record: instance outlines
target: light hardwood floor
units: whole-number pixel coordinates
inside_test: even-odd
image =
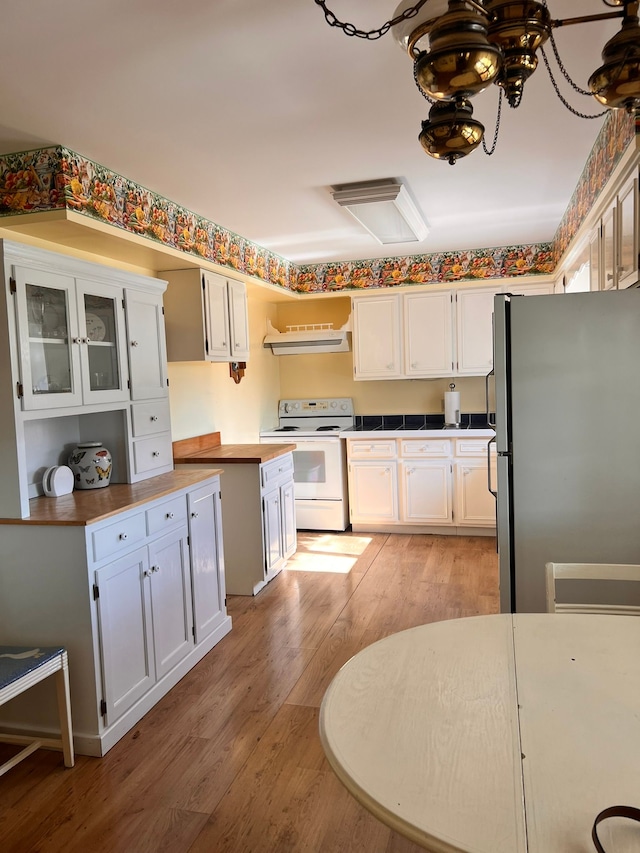
[[[255,598],[229,597],[228,606],[234,629],[155,708],[102,759],[79,756],[75,768],[64,770],[60,754],[39,750],[0,779],[0,850],[4,853],[148,853],[228,853],[416,853],[420,848],[380,824],[348,794],[325,761],[318,735],[319,707],[324,691],[340,666],[361,648],[389,634],[430,621],[498,612],[497,558],[494,538],[372,534],[300,534],[298,553],[287,568]],[[0,761],[11,747],[0,747]]]

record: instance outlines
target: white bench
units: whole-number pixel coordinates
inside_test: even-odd
[[[74,766],[74,755],[70,706],[67,651],[61,647],[36,648],[32,647],[0,645],[0,706],[51,675],[55,675],[57,697],[61,734],[60,738],[41,738],[4,733],[0,732],[0,742],[15,744],[26,744],[24,749],[0,765],[0,777],[38,748],[62,749],[65,767]]]

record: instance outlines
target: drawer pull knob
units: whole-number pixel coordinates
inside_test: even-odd
[[[137,342],[139,341],[133,340],[131,342],[131,347],[138,347],[139,343]]]
[[[151,572],[145,569],[143,572],[144,577],[149,577],[151,573]]]
[[[119,535],[119,539],[121,540],[125,540],[128,538],[128,534],[126,533],[120,533]]]
[[[152,569],[153,572],[159,573],[160,569],[160,567],[158,566],[153,566]]]
[[[150,419],[152,422],[156,422],[158,420],[158,416],[156,415],[152,415],[150,418]]]
[[[196,517],[197,519],[199,515],[198,512],[192,512],[191,517],[195,519]]]
[[[158,457],[160,454],[160,452],[158,451],[153,451],[152,454],[153,457]]]
[[[174,513],[172,512],[167,512],[166,514],[166,518],[169,519],[173,519],[174,517]]]

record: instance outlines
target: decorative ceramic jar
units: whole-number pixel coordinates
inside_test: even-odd
[[[74,489],[94,489],[108,486],[110,481],[112,468],[112,457],[110,452],[98,441],[80,443],[71,452],[68,463],[74,474]]]

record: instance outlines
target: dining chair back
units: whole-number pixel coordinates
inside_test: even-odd
[[[556,601],[556,581],[568,579],[590,581],[601,581],[640,582],[640,565],[622,564],[553,563],[549,561],[546,565],[546,583],[547,611],[554,613],[584,613],[630,615],[640,615],[640,604],[625,603],[619,604],[576,603],[560,602]]]

